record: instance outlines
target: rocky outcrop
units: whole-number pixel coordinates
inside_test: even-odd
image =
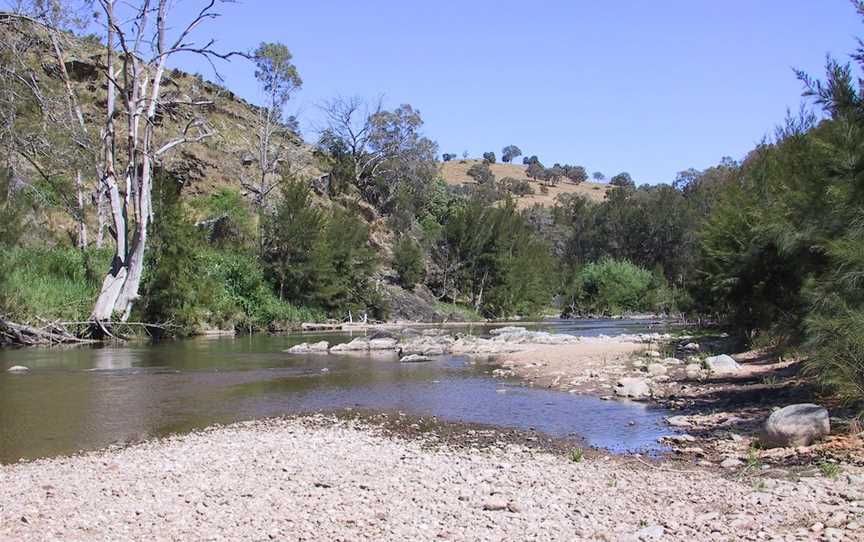
[[[817,439],[830,433],[830,422],[828,410],[820,405],[807,403],[790,405],[773,412],[766,421],[760,441],[767,447],[790,447],[807,446],[813,443]]]

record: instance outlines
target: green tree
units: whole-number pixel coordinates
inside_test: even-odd
[[[635,187],[635,183],[632,179],[629,173],[623,172],[616,175],[611,178],[609,184],[614,186],[625,187]]]
[[[423,280],[425,273],[424,253],[419,244],[408,236],[404,236],[395,243],[393,250],[393,257],[392,264],[394,269],[398,275],[400,283],[406,289],[412,290],[417,283]]]
[[[496,162],[496,156],[494,152],[484,152],[483,155],[483,161],[489,164],[492,164]]]
[[[522,151],[517,146],[513,145],[508,145],[502,149],[502,162],[506,163],[510,163],[516,158],[522,155]]]

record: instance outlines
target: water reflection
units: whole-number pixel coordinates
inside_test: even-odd
[[[591,444],[617,450],[656,450],[656,438],[668,432],[662,423],[663,412],[641,406],[530,388],[491,378],[486,368],[479,368],[458,357],[443,357],[431,363],[400,364],[394,355],[323,355],[289,356],[282,351],[295,343],[325,339],[335,343],[351,339],[346,335],[312,335],[225,337],[124,347],[14,350],[0,351],[0,459],[5,462],[93,449],[232,421],[292,413],[350,407],[404,411],[443,419],[537,429],[557,436],[579,434]],[[543,328],[562,329],[588,334],[643,331],[644,323],[600,322],[566,326],[562,323],[543,324]],[[29,366],[33,371],[24,375],[7,374],[4,369],[16,364]]]

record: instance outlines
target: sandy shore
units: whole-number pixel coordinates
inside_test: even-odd
[[[115,450],[0,467],[0,538],[7,540],[266,540],[669,540],[808,539],[851,540],[864,538],[859,522],[864,508],[864,477],[850,471],[833,480],[811,475],[797,480],[724,476],[718,471],[673,464],[651,465],[627,457],[590,456],[576,463],[566,456],[504,443],[478,448],[460,448],[422,438],[406,439],[384,434],[381,428],[358,422],[318,417],[244,423]]]

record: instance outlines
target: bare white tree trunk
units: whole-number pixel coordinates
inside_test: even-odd
[[[170,47],[166,41],[168,9],[174,3],[170,0],[144,0],[122,4],[123,8],[134,10],[131,19],[115,13],[116,0],[98,0],[107,18],[107,82],[108,91],[105,121],[102,136],[104,174],[101,189],[108,197],[116,248],[110,269],[104,279],[90,318],[102,328],[116,316],[122,321],[127,321],[139,296],[148,241],[149,228],[154,218],[152,196],[154,163],[162,154],[183,143],[201,140],[213,134],[201,129],[203,124],[197,121],[189,122],[181,135],[157,148],[156,144],[157,114],[166,62],[171,55],[178,52],[190,52],[205,56],[226,59],[238,53],[218,54],[209,49],[212,42],[199,48],[189,42],[189,34],[202,22],[218,16],[210,11],[217,1],[208,0],[196,18],[189,23]],[[126,119],[125,159],[122,191],[118,176],[117,134],[115,124],[118,94],[123,98],[120,103]],[[142,44],[150,44],[153,33],[155,37],[152,47],[153,56],[147,61],[143,60]],[[123,51],[118,57],[120,68],[115,72],[114,61],[116,43]],[[190,137],[189,131],[199,128],[197,136]],[[151,25],[148,19],[155,12],[155,24]]]

